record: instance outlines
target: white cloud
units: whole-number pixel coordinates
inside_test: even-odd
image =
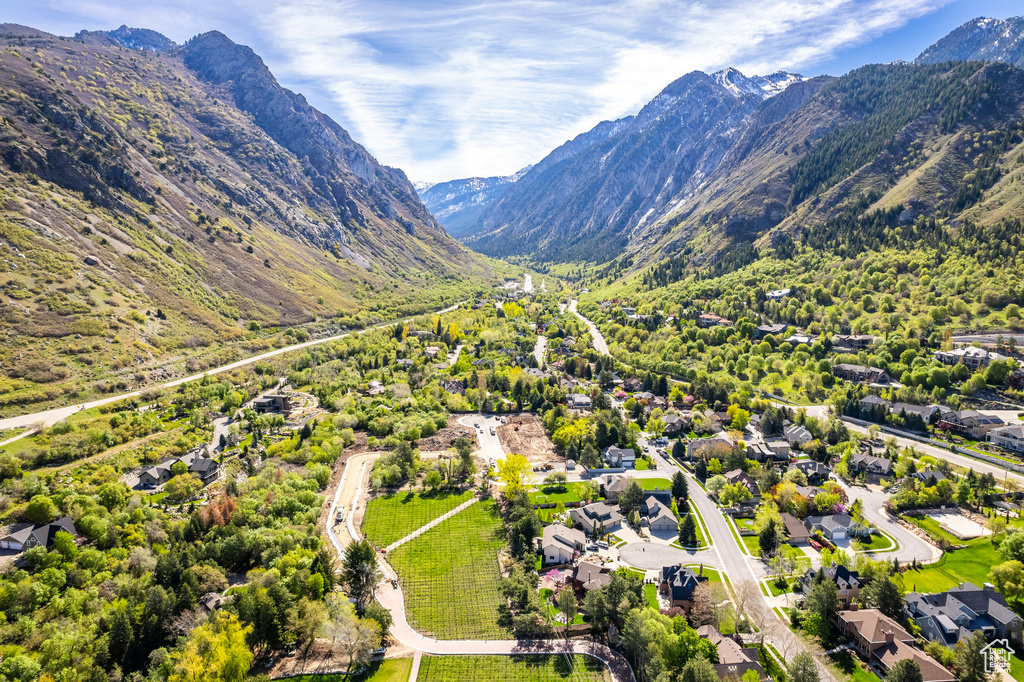
[[[37,15],[51,22],[41,27],[68,33],[81,28],[113,27],[123,23],[157,29],[180,41],[214,27],[257,50],[282,82],[308,94],[384,163],[404,168],[411,178],[436,181],[465,176],[508,173],[536,161],[558,144],[604,120],[634,113],[671,81],[694,69],[711,71],[733,65],[751,75],[821,63],[839,50],[867,41],[947,4],[950,0],[572,0],[313,0],[150,0],[129,4],[124,0],[40,0],[22,11],[27,24]]]

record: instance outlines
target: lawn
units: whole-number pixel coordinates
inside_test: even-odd
[[[896,544],[890,536],[879,532],[873,532],[867,541],[855,540],[857,550],[864,552],[869,551],[875,552],[880,551],[886,551],[895,548]]]
[[[503,529],[500,517],[493,501],[488,500],[472,505],[389,554],[388,561],[399,574],[410,624],[421,633],[439,639],[504,639],[512,634],[498,623],[499,616],[498,607],[503,601],[498,591],[500,576],[497,556],[504,543]]]
[[[639,471],[648,470],[650,469],[650,464],[647,460],[643,459],[637,459],[635,462],[635,469]]]
[[[358,675],[349,676],[344,674],[321,674],[305,675],[289,678],[289,682],[408,682],[413,662],[413,658],[396,658],[371,663],[368,670]]]
[[[644,584],[644,594],[650,607],[656,610],[659,610],[659,604],[657,596],[657,586],[652,583]]]
[[[573,486],[553,485],[555,486],[543,486],[529,493],[529,499],[532,504],[550,504],[560,502],[564,504],[572,502],[577,502],[581,501],[581,497],[574,491]],[[598,501],[605,498],[597,497]]]
[[[472,497],[472,490],[460,493],[450,493],[446,492],[428,493],[398,492],[374,498],[368,503],[362,526],[363,533],[370,542],[379,547],[385,547],[451,510]]]
[[[967,548],[963,549],[947,551],[937,563],[928,565],[916,570],[908,570],[903,577],[903,581],[908,590],[924,592],[941,592],[956,586],[961,582],[970,582],[980,586],[989,580],[988,576],[992,566],[1002,563],[995,544],[988,538],[979,538],[965,543]]]
[[[553,655],[495,656],[480,655],[476,656],[422,656],[417,682],[447,682],[455,680],[463,682],[555,682],[566,680],[577,682],[603,682],[605,665],[593,658],[579,655],[572,657]]]
[[[783,578],[783,587],[780,587],[777,581],[773,579],[766,581],[767,586],[770,592],[771,596],[779,596],[783,594],[789,593],[794,591],[793,586],[794,588],[795,579],[789,578]]]
[[[879,678],[873,673],[866,669],[849,650],[845,650],[828,656],[835,663],[835,667],[854,682],[879,682]]]
[[[705,566],[703,569],[703,576],[708,578],[709,585],[719,584],[723,583],[721,573],[716,569]],[[700,564],[692,564],[687,566],[695,571],[693,572],[699,572],[700,568]]]
[[[664,478],[641,478],[636,480],[640,481],[641,487],[645,490],[652,490],[656,489],[665,490],[671,490],[671,480]]]

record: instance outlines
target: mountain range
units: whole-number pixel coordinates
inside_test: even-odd
[[[733,68],[711,74],[693,71],[669,85],[634,117],[601,124],[552,152],[492,200],[474,204],[472,221],[462,219],[457,209],[445,212],[441,222],[459,222],[458,236],[471,248],[493,256],[527,255],[538,262],[619,262],[634,267],[682,254],[696,267],[737,251],[770,247],[783,235],[796,236],[804,225],[831,219],[864,196],[872,197],[866,207],[913,203],[916,211],[953,220],[997,219],[1022,206],[1014,182],[1021,111],[1019,91],[1024,19],[978,19],[963,25],[923,52],[913,64],[869,65],[840,78],[823,76],[810,79],[782,72],[749,78]]]
[[[493,265],[456,242],[430,215],[402,170],[381,165],[338,124],[280,85],[257,54],[218,32],[203,33],[180,47],[154,31],[125,28],[60,37],[22,26],[2,25],[0,29],[0,267],[4,272],[4,327],[10,341],[0,352],[7,379],[0,380],[0,404],[37,401],[65,392],[84,378],[107,375],[114,382],[143,383],[167,362],[242,352],[239,342],[253,350],[265,342],[244,338],[254,330],[328,320],[324,331],[440,307],[491,281]]]

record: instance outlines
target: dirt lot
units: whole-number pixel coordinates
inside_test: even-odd
[[[475,441],[475,435],[473,429],[459,424],[457,420],[458,415],[449,415],[447,427],[438,431],[432,436],[419,439],[415,446],[423,453],[440,452],[446,450],[452,446],[456,438],[463,436]]]
[[[505,451],[526,456],[531,465],[535,465],[549,462],[555,464],[562,463],[562,457],[555,452],[555,447],[547,435],[539,417],[530,413],[524,413],[517,415],[510,415],[507,423],[497,428],[497,435]]]

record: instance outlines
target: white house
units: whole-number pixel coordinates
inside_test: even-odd
[[[988,433],[987,440],[994,444],[1016,452],[1024,452],[1024,425],[1020,424],[1015,424],[994,429]]]
[[[560,524],[552,524],[544,528],[540,544],[543,557],[543,563],[551,564],[572,563],[575,553],[583,551],[586,543],[586,537],[582,531],[569,528]]]
[[[791,288],[786,288],[770,291],[766,295],[769,300],[776,301],[780,301],[791,293]]]

